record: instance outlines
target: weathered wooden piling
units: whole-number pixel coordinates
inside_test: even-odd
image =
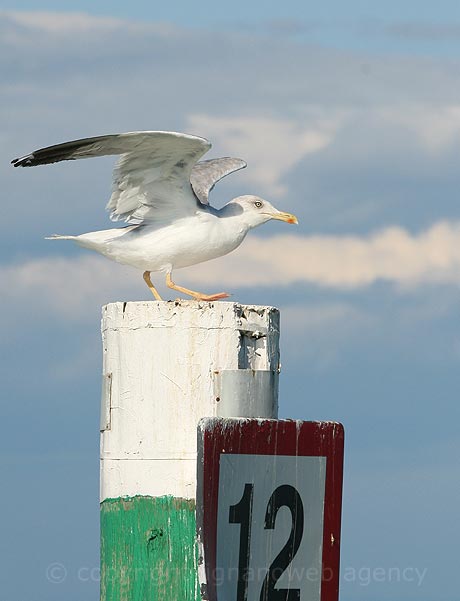
[[[245,306],[230,302],[208,303],[192,301],[112,303],[104,307],[102,321],[103,351],[103,382],[101,416],[101,601],[161,600],[172,599],[191,601],[200,599],[195,513],[197,442],[197,423],[204,416],[277,418],[278,408],[279,338],[279,311],[273,307]]]

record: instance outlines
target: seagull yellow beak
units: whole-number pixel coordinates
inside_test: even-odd
[[[275,212],[277,213],[272,213],[270,214],[273,219],[279,220],[292,224],[298,224],[298,220],[296,216],[292,214],[285,212]]]

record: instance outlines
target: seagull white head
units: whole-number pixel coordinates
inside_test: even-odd
[[[272,219],[283,221],[292,224],[298,224],[297,217],[290,213],[282,212],[277,209],[269,202],[257,196],[251,195],[243,195],[234,199],[224,207],[226,213],[237,214],[241,214],[242,218],[249,228],[254,228]]]

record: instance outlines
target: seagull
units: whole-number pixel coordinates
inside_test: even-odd
[[[267,201],[257,196],[245,195],[233,199],[219,210],[209,204],[209,194],[219,180],[231,173],[247,167],[244,160],[228,157],[199,161],[212,145],[206,138],[182,133],[159,131],[139,131],[80,139],[40,149],[12,161],[15,167],[28,167],[70,160],[112,155],[120,155],[114,170],[112,194],[106,207],[112,221],[124,220],[127,226],[75,235],[53,235],[46,239],[72,240],[80,246],[93,250],[116,262],[132,266],[143,271],[143,278],[156,300],[163,300],[149,277],[152,272],[164,272],[168,287],[198,300],[214,301],[229,297],[229,293],[205,294],[175,284],[172,278],[172,270],[198,264],[224,255],[239,247],[249,230],[273,219],[297,225],[297,218],[292,214],[279,211]]]

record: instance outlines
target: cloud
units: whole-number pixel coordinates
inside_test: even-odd
[[[420,142],[428,152],[433,153],[443,152],[455,143],[460,143],[460,104],[436,105],[438,106],[413,104],[400,107],[387,107],[378,109],[376,116],[381,118],[389,124],[398,126],[414,133]]]
[[[151,116],[167,91],[174,106],[184,101],[192,108],[191,114],[202,114],[203,105],[213,113],[230,114],[242,106],[252,110],[253,114],[266,115],[268,106],[276,113],[285,116],[303,110],[305,105],[322,106],[324,110],[333,107],[368,106],[376,103],[398,105],[401,101],[430,102],[435,100],[451,103],[458,99],[460,85],[453,69],[441,69],[435,61],[419,58],[382,57],[322,48],[317,45],[293,42],[279,36],[268,37],[247,32],[193,30],[164,23],[131,21],[78,13],[24,12],[0,12],[1,44],[0,63],[10,77],[31,79],[37,69],[36,80],[43,83],[53,76],[61,83],[71,81],[78,75],[88,82],[96,67],[101,67],[100,79],[91,83],[91,91],[107,86],[107,80],[114,80],[120,93],[125,89],[132,96],[139,93],[137,77],[142,71],[145,88],[150,89]],[[72,34],[62,43],[62,32]]]
[[[243,116],[237,117],[227,117],[207,115],[189,115],[188,126],[192,131],[205,131],[215,141],[217,146],[232,155],[243,157],[249,162],[249,169],[245,173],[246,179],[273,195],[284,195],[287,191],[287,187],[281,183],[281,179],[306,155],[320,151],[329,145],[332,141],[341,121],[341,116],[335,112],[331,114],[321,109],[312,107],[302,119],[291,119],[272,117]]]
[[[331,288],[348,289],[363,287],[382,281],[409,287],[431,283],[460,284],[460,223],[439,222],[420,234],[414,235],[399,227],[390,227],[366,236],[311,236],[281,235],[263,239],[253,236],[248,238],[238,252],[225,258],[226,264],[210,262],[205,270],[192,269],[192,278],[198,283],[209,284],[220,281],[228,286],[240,286],[261,285],[272,286],[281,285],[285,286],[303,282]]]
[[[281,235],[265,239],[254,236],[249,237],[238,251],[217,260],[176,273],[176,280],[196,286],[239,288],[259,286],[290,286],[300,283],[308,283],[327,288],[352,289],[368,286],[380,280],[406,287],[436,283],[460,284],[460,223],[444,223],[434,224],[428,231],[413,235],[397,226],[363,237]],[[86,254],[73,258],[40,258],[13,265],[3,265],[0,269],[0,287],[5,291],[3,300],[13,303],[21,299],[30,299],[44,307],[51,307],[67,318],[78,320],[88,303],[103,303],[116,298],[124,300],[133,298],[133,291],[143,298],[150,298],[139,272],[110,262],[100,257]],[[334,305],[313,318],[315,323],[346,318],[348,309],[340,305]],[[163,276],[158,275],[154,281],[163,283]]]
[[[8,314],[3,313],[4,327],[11,325],[11,319],[15,316],[25,322],[30,314],[30,303],[34,305],[33,318],[37,314],[52,314],[56,317],[77,322],[85,318],[85,312],[89,306],[97,306],[116,299],[132,298],[133,290],[140,290],[141,275],[130,269],[116,265],[100,257],[85,254],[74,258],[53,257],[33,259],[19,263],[0,266],[0,287],[3,291],[3,303],[12,309]]]
[[[309,231],[364,233],[396,222],[411,230],[424,229],[440,219],[457,219],[458,170],[456,166],[460,134],[460,83],[455,66],[426,59],[369,56],[365,53],[337,52],[289,40],[225,31],[194,30],[150,22],[141,23],[83,15],[80,20],[71,15],[56,13],[5,13],[0,18],[1,111],[9,115],[0,135],[0,167],[5,213],[21,223],[25,233],[20,247],[29,253],[34,239],[54,231],[75,233],[104,226],[103,207],[110,190],[110,159],[57,165],[44,169],[13,171],[8,160],[42,146],[80,137],[136,129],[166,129],[196,133],[210,139],[215,144],[209,156],[236,154],[248,161],[248,168],[216,186],[213,199],[230,186],[232,195],[252,192],[277,201],[276,196],[286,196],[285,209],[297,213]],[[17,243],[15,231],[4,221],[1,226],[2,242],[12,249]],[[64,45],[60,32],[76,26]]]
[[[107,16],[101,16],[91,15],[81,12],[57,12],[35,11],[1,11],[0,18],[8,18],[12,23],[26,28],[43,31],[50,34],[64,34],[73,33],[102,30],[113,30],[127,26],[127,21]]]

